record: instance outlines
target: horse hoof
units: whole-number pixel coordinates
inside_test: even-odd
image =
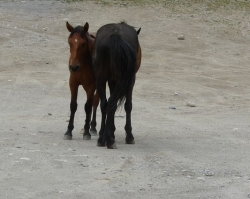
[[[105,144],[97,142],[97,146],[100,147],[105,147]]]
[[[127,141],[126,139],[126,144],[135,144],[134,138],[133,140],[129,140]]]
[[[99,138],[97,141],[97,146],[101,147],[105,147],[106,146],[106,142],[105,141],[101,141],[103,140]]]
[[[63,138],[63,140],[72,140],[72,136],[70,135],[65,134]]]
[[[95,129],[90,129],[90,131],[91,135],[96,136],[97,136],[97,130]]]
[[[83,140],[91,140],[91,135],[83,135]]]
[[[110,149],[117,149],[117,147],[116,143],[111,144],[113,145],[107,145],[107,148]]]

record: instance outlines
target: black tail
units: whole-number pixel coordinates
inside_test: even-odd
[[[122,105],[124,102],[126,93],[127,93],[129,89],[132,85],[130,84],[134,83],[136,64],[136,52],[127,41],[123,40],[120,35],[116,34],[110,36],[109,46],[110,58],[110,63],[112,78],[116,83],[116,85],[114,89],[114,91],[110,97],[110,102],[108,106],[108,109],[114,106],[114,102],[118,102],[118,106]]]

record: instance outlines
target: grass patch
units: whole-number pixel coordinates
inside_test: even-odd
[[[77,2],[86,2],[88,1],[104,5],[140,5],[157,4],[167,8],[174,8],[174,10],[180,8],[187,7],[187,8],[195,6],[201,6],[207,10],[212,11],[220,10],[225,8],[225,9],[229,8],[230,9],[246,11],[250,11],[250,1],[248,0],[61,0],[68,3]]]

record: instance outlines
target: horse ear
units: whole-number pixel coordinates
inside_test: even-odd
[[[140,28],[136,31],[137,33],[138,36],[141,30],[141,28]]]
[[[73,26],[71,26],[68,22],[67,20],[66,25],[66,26],[69,32],[73,32],[74,29]]]
[[[84,31],[85,33],[88,32],[89,26],[88,22],[86,22],[84,26]]]

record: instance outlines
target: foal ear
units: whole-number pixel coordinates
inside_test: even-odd
[[[72,32],[74,30],[73,26],[71,26],[68,22],[67,20],[66,25],[66,26],[69,32]]]
[[[140,28],[136,31],[137,33],[138,36],[141,30],[141,28]]]
[[[85,33],[88,32],[89,26],[88,22],[86,22],[83,28],[84,28],[84,31]]]

